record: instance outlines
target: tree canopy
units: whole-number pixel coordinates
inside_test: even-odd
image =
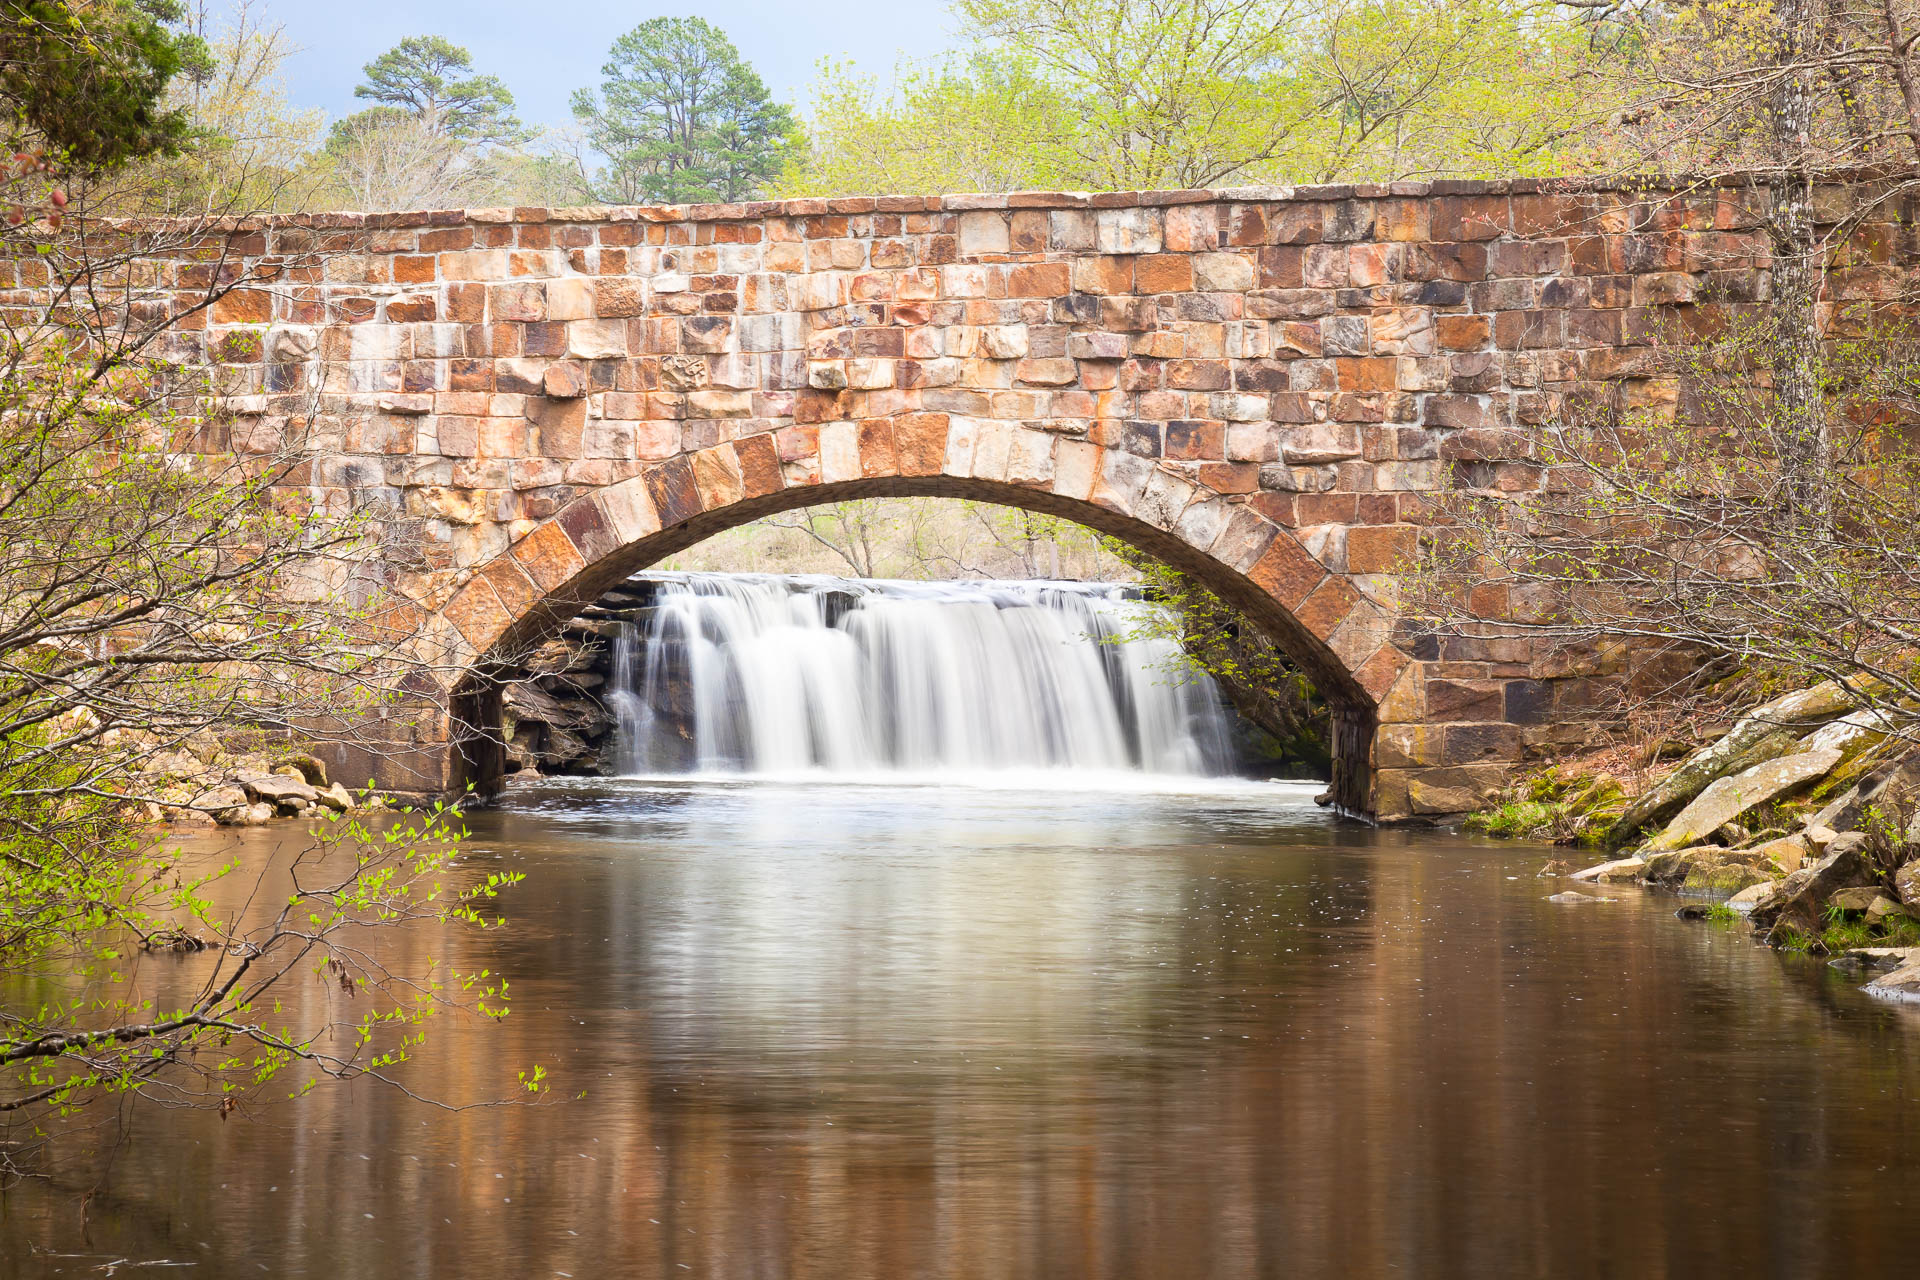
[[[508,144],[525,140],[526,131],[513,113],[514,97],[496,76],[472,74],[471,53],[438,35],[409,37],[364,66],[365,81],[355,88],[355,96],[412,116],[430,134],[471,143]]]
[[[95,169],[154,154],[177,152],[191,137],[190,121],[183,111],[168,108],[165,97],[170,82],[178,75],[204,72],[211,65],[202,40],[177,28],[185,7],[177,0],[99,0],[84,5],[55,0],[0,0],[0,108],[6,112],[9,148],[47,148],[61,165]]]
[[[843,66],[825,67],[815,95],[812,151],[786,184],[795,194],[1041,188],[1123,189],[1557,173],[1591,164],[1586,133],[1612,100],[1584,77],[1600,52],[1578,20],[1531,0],[958,0],[963,48],[951,61],[905,70],[890,89]]]
[[[773,100],[760,77],[719,29],[699,18],[656,18],[640,24],[613,43],[598,91],[581,89],[571,103],[591,148],[607,159],[607,165],[591,172],[582,163],[582,180],[596,198],[633,202],[733,201],[753,195],[783,170],[797,130],[791,110]]]

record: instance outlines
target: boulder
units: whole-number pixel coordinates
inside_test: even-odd
[[[1754,907],[1751,914],[1757,927],[1770,927],[1779,923],[1788,923],[1812,932],[1818,931],[1826,902],[1840,889],[1877,883],[1877,877],[1864,854],[1865,838],[1849,836],[1836,839],[1825,858],[1790,875]]]
[[[1809,820],[1809,829],[1818,826],[1842,832],[1858,830],[1871,810],[1907,815],[1920,808],[1920,752],[1906,757],[1877,765],[1861,778],[1860,782],[1828,804]]]
[[[275,806],[260,801],[249,805],[234,818],[230,825],[251,826],[260,826],[272,821],[276,814]]]
[[[1803,740],[1801,750],[1835,749],[1841,751],[1845,758],[1853,759],[1865,751],[1884,742],[1897,727],[1887,712],[1869,707],[1858,709],[1820,728]]]
[[[1707,835],[1758,806],[1781,797],[1824,775],[1842,758],[1839,751],[1828,749],[1779,757],[1719,779],[1710,784],[1672,820],[1664,831],[1645,846],[1651,852],[1677,850],[1700,842]]]
[[[1790,731],[1821,725],[1845,715],[1856,707],[1859,696],[1839,682],[1830,681],[1777,698],[1750,713],[1717,741],[1695,753],[1665,779],[1629,806],[1608,832],[1609,843],[1616,848],[1634,837],[1642,828],[1667,820],[1717,779],[1794,750],[1795,735]]]
[[[231,820],[229,816],[237,811],[243,811],[249,803],[249,797],[239,786],[223,785],[199,793],[190,800],[188,807],[211,815],[216,821],[227,822]]]
[[[1650,855],[1645,858],[1643,878],[1650,883],[1662,885],[1673,885],[1682,882],[1694,867],[1704,860],[1714,859],[1727,851],[1715,846],[1703,845],[1690,848]]]
[[[1920,1003],[1920,955],[1909,953],[1908,959],[1899,967],[1865,985],[1861,990],[1878,998],[1902,1002]]]
[[[1730,894],[1775,878],[1780,870],[1759,850],[1731,850],[1710,844],[1683,850],[1651,855],[1646,859],[1645,876],[1648,882],[1684,892]]]
[[[596,733],[605,729],[608,722],[604,710],[596,703],[586,699],[561,700],[530,682],[507,685],[503,699],[504,708],[517,721],[537,721],[556,729]]]
[[[1720,739],[1692,756],[1665,779],[1627,806],[1608,832],[1608,843],[1616,847],[1624,844],[1644,828],[1667,821],[1710,784],[1724,776],[1792,752],[1797,744],[1791,733],[1769,725],[1756,735],[1744,734],[1745,721]]]
[[[1852,914],[1864,913],[1877,901],[1885,896],[1877,885],[1865,885],[1839,889],[1827,898],[1827,909]]]
[[[1920,908],[1920,858],[1903,863],[1893,875],[1893,887],[1900,901],[1909,908]]]
[[[1725,904],[1729,910],[1742,914],[1750,913],[1755,905],[1775,889],[1778,881],[1764,881],[1741,890],[1730,897]]]
[[[1874,899],[1865,910],[1865,919],[1868,924],[1874,926],[1892,927],[1912,918],[1911,914],[1903,904],[1883,893],[1877,893]]]
[[[310,807],[319,801],[319,791],[302,779],[282,774],[246,773],[236,779],[249,797],[258,802],[269,804],[279,809],[294,812]]]
[[[1734,860],[1723,860],[1713,863],[1704,863],[1693,868],[1679,886],[1680,892],[1696,894],[1734,894],[1759,884],[1771,883],[1778,872],[1777,868]]]
[[[1645,859],[1636,856],[1602,863],[1573,873],[1569,878],[1575,881],[1613,883],[1638,880],[1646,865]]]
[[[341,783],[336,782],[318,793],[318,804],[337,812],[344,813],[353,808],[354,801],[352,796]]]
[[[1805,863],[1812,852],[1810,842],[1801,834],[1773,840],[1754,847],[1751,851],[1765,859],[1783,872],[1790,873]]]
[[[271,772],[286,774],[289,769],[296,775],[315,788],[326,788],[329,784],[327,768],[324,762],[311,755],[300,753],[290,753],[274,757],[269,767]]]

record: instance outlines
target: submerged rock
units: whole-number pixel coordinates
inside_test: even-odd
[[[1546,901],[1564,904],[1574,904],[1599,902],[1609,900],[1604,898],[1585,894],[1573,891],[1568,891],[1549,896]]]
[[[1675,850],[1700,842],[1704,837],[1756,807],[1787,794],[1826,773],[1842,758],[1839,750],[1825,749],[1776,758],[1713,782],[1674,819],[1663,832],[1645,846],[1652,852]]]
[[[1878,998],[1901,1002],[1920,1003],[1920,958],[1915,958],[1916,953],[1910,952],[1905,962],[1891,972],[1865,985],[1861,990]]]

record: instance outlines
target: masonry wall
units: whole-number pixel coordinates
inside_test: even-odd
[[[410,599],[420,627],[479,664],[538,600],[621,556],[558,518],[592,498],[624,549],[681,526],[803,501],[812,486],[951,476],[955,493],[1021,495],[1195,552],[1277,603],[1273,624],[1367,734],[1365,802],[1387,817],[1465,808],[1518,761],[1590,730],[1597,685],[1619,672],[1595,652],[1540,654],[1521,641],[1418,638],[1396,619],[1394,582],[1439,491],[1462,486],[1514,492],[1541,482],[1527,436],[1583,391],[1637,410],[1671,411],[1681,390],[1650,355],[1656,333],[1707,332],[1768,294],[1769,245],[1744,191],[1710,187],[1647,193],[1511,182],[1199,192],[873,198],[677,208],[532,209],[320,216],[226,229],[193,252],[150,264],[143,297],[182,313],[176,354],[217,368],[233,415],[194,444],[207,452],[303,453],[290,481],[325,511],[388,506],[388,579]],[[1888,295],[1913,246],[1910,206],[1861,231],[1831,277],[1834,302]],[[1479,602],[1496,618],[1508,602],[1490,591]],[[447,752],[427,731],[418,751]]]

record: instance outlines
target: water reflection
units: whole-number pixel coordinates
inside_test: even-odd
[[[145,1116],[81,1232],[73,1191],[89,1185],[77,1142],[59,1171],[60,1191],[16,1190],[0,1209],[0,1274],[78,1274],[101,1260],[35,1256],[30,1249],[195,1261],[195,1275],[429,1276],[664,1275],[850,1277],[1546,1275],[1901,1274],[1919,1241],[1915,1015],[1869,1003],[1817,963],[1781,959],[1633,893],[1587,908],[1547,904],[1536,851],[1331,825],[1294,788],[1182,793],[626,783],[610,789],[545,785],[476,820],[475,854],[529,870],[493,956],[513,975],[517,1010],[503,1028],[441,1025],[409,1083],[444,1100],[493,1097],[528,1062],[546,1062],[577,1101],[450,1114],[360,1085],[225,1125],[202,1115]]]

